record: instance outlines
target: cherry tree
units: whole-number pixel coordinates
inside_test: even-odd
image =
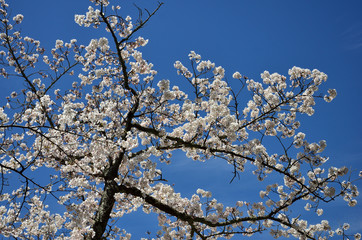
[[[323,167],[328,160],[323,154],[327,141],[308,142],[306,135],[298,130],[302,124],[298,121],[301,115],[313,115],[315,102],[322,99],[330,103],[336,95],[334,88],[324,94],[318,92],[318,87],[327,80],[327,75],[320,71],[293,67],[286,76],[276,73],[262,72],[260,81],[249,79],[238,72],[232,73],[232,84],[228,82],[223,68],[191,51],[188,63],[175,62],[174,66],[179,76],[189,87],[183,90],[168,80],[159,80],[153,65],[143,58],[141,48],[149,42],[137,34],[161,7],[161,2],[151,11],[144,10],[136,20],[120,14],[120,6],[113,5],[107,0],[92,0],[86,15],[75,15],[75,22],[84,27],[94,27],[96,31],[103,31],[104,37],[93,39],[83,45],[74,40],[67,42],[56,40],[54,48],[47,52],[36,39],[23,35],[19,30],[24,15],[10,13],[6,0],[0,0],[1,29],[0,70],[3,79],[23,82],[24,89],[17,89],[7,98],[6,103],[0,110],[0,168],[1,172],[0,201],[0,235],[15,239],[130,239],[132,234],[117,223],[117,219],[137,211],[152,212],[158,216],[159,231],[153,237],[159,239],[195,239],[240,238],[268,232],[275,238],[292,237],[299,239],[326,239],[337,236],[344,239],[361,239],[360,233],[348,233],[349,223],[334,229],[327,219],[311,223],[304,217],[309,210],[319,216],[323,214],[322,206],[338,198],[343,198],[349,206],[354,207],[359,193],[353,182],[353,173],[346,167]],[[260,182],[260,199],[252,203],[241,198],[228,207],[213,197],[210,191],[199,188],[189,199],[178,192],[167,182],[168,174],[158,169],[160,164],[173,164],[173,155],[181,151],[189,158],[207,164],[212,159],[230,164],[232,182],[237,180],[238,176],[250,170]],[[68,89],[59,89],[65,79],[75,80]],[[268,147],[267,141],[273,141],[279,148]],[[273,181],[268,180],[268,175],[273,175]]]

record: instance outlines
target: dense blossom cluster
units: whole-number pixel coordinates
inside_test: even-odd
[[[12,93],[6,105],[0,108],[0,168],[1,172],[0,213],[0,235],[17,239],[130,239],[132,235],[112,222],[141,208],[146,213],[157,213],[160,229],[155,236],[159,239],[204,239],[231,238],[238,235],[252,236],[256,233],[267,231],[275,238],[292,236],[298,239],[326,239],[340,234],[345,239],[361,239],[361,234],[348,234],[349,223],[334,230],[326,219],[313,224],[303,219],[303,211],[315,211],[317,217],[323,214],[322,205],[342,196],[349,206],[355,206],[359,192],[348,177],[349,169],[345,167],[324,169],[323,164],[329,160],[323,154],[327,141],[308,142],[306,135],[298,130],[301,124],[297,119],[300,114],[312,115],[317,98],[330,102],[337,95],[336,90],[328,90],[328,95],[323,96],[316,94],[320,85],[327,80],[327,75],[319,71],[292,67],[286,76],[266,71],[261,74],[262,81],[255,81],[235,72],[232,76],[240,86],[230,85],[225,79],[225,70],[192,51],[189,55],[191,69],[178,60],[174,65],[180,77],[190,84],[192,90],[186,93],[166,79],[156,80],[157,73],[152,64],[145,60],[139,49],[149,41],[135,35],[156,12],[161,5],[145,19],[139,19],[134,26],[131,17],[122,17],[118,14],[119,6],[111,6],[107,0],[90,0],[94,4],[85,15],[75,15],[75,23],[85,27],[105,28],[105,37],[90,40],[89,44],[79,45],[74,38],[68,43],[58,40],[48,56],[40,46],[40,42],[29,37],[24,37],[14,28],[24,20],[21,14],[9,17],[7,4],[1,0],[1,28],[0,75],[4,78],[21,78],[27,88]],[[172,164],[172,152],[181,149],[189,159],[206,162],[213,157],[231,165],[235,176],[243,172],[247,164],[252,165],[254,175],[262,182],[270,173],[279,176],[279,182],[270,184],[260,191],[260,201],[248,202],[241,199],[229,207],[215,199],[210,191],[198,189],[191,198],[185,198],[165,181],[166,174],[156,167],[160,162]],[[244,87],[251,93],[251,99],[243,105],[235,88]],[[285,151],[277,152],[263,143],[262,138],[275,139]],[[61,80],[67,77],[77,79],[66,91],[57,88]],[[49,179],[35,177],[45,169],[52,174]],[[21,182],[6,185],[6,178],[21,177]],[[304,208],[297,213],[290,211],[298,203],[303,203]]]

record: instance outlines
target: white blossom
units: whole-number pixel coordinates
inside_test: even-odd
[[[24,16],[21,14],[17,14],[17,15],[13,17],[13,21],[14,21],[18,24],[20,24],[23,20]]]
[[[239,72],[235,72],[232,77],[236,79],[241,79],[242,77],[242,76]]]

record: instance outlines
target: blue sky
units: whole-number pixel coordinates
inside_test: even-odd
[[[338,1],[334,0],[304,1],[278,0],[260,0],[256,1],[236,0],[165,0],[165,3],[158,13],[139,34],[150,40],[142,55],[155,65],[159,79],[169,78],[172,84],[179,85],[181,81],[172,65],[177,59],[186,62],[188,52],[193,50],[201,55],[204,59],[208,59],[225,68],[227,77],[231,78],[232,73],[237,71],[257,81],[264,70],[286,74],[291,67],[296,66],[312,69],[316,68],[328,74],[329,78],[323,89],[337,88],[338,97],[330,104],[318,102],[315,115],[303,118],[302,129],[311,141],[327,140],[328,147],[325,152],[330,157],[333,164],[339,166],[346,166],[358,171],[362,169],[362,103],[361,99],[362,79],[361,75],[362,65],[362,1],[358,0]],[[75,37],[80,43],[88,44],[90,38],[98,38],[102,36],[99,32],[82,28],[74,23],[74,14],[82,14],[86,12],[89,0],[77,0],[49,1],[43,0],[18,0],[9,2],[14,15],[21,12],[25,17],[22,27],[23,33],[41,41],[42,45],[48,49],[53,47],[56,39],[70,40]],[[196,191],[198,182],[219,192],[219,196],[227,201],[249,193],[252,189],[249,184],[244,184],[243,179],[233,184],[227,184],[232,175],[228,167],[213,161],[208,169],[204,164],[179,159],[175,159],[177,167],[169,170],[178,190],[188,196]],[[332,207],[333,213],[324,215],[340,224],[347,220],[351,222],[353,231],[362,231],[361,206],[349,209],[337,201]],[[157,6],[157,1],[149,0],[119,1],[124,15],[138,13],[131,3],[150,10]],[[0,97],[3,102],[4,97],[21,83],[1,81]],[[131,228],[139,229],[138,233],[134,234],[135,239],[143,235],[138,218],[130,217],[127,221]],[[148,221],[153,217],[144,217],[144,226],[151,226]],[[361,180],[357,184],[362,188]]]

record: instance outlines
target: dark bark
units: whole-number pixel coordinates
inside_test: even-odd
[[[114,196],[116,192],[117,188],[117,184],[113,181],[112,180],[108,180],[105,184],[104,191],[103,191],[98,210],[96,214],[95,221],[94,226],[93,224],[93,229],[95,232],[95,234],[92,239],[96,240],[99,239],[103,239],[102,236],[106,229],[109,218],[115,202]]]

